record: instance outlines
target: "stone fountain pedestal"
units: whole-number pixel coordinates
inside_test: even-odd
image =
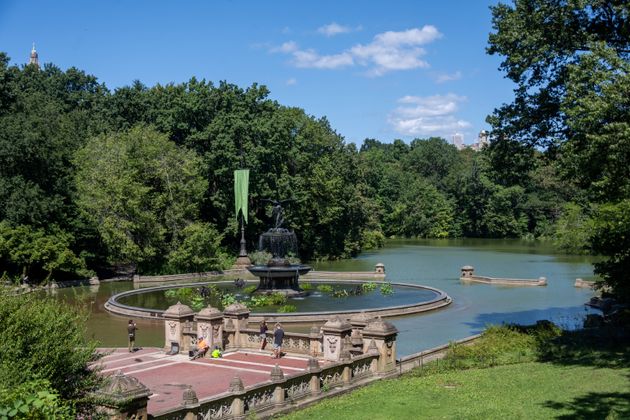
[[[257,265],[248,267],[249,271],[260,279],[260,282],[256,292],[264,294],[281,293],[287,296],[292,297],[304,296],[306,293],[299,288],[299,276],[307,273],[311,270],[310,266],[300,264],[298,265],[285,264],[279,265],[270,264],[266,265]]]

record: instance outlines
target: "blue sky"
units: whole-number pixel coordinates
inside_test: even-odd
[[[129,84],[137,79],[148,85],[184,82],[193,76],[216,82],[223,80],[246,87],[255,82],[266,85],[281,104],[300,107],[316,117],[326,116],[334,128],[350,142],[360,143],[367,137],[389,142],[397,138],[408,140],[436,135],[450,139],[455,132],[463,133],[466,144],[474,142],[479,131],[488,128],[484,118],[502,103],[512,101],[512,85],[498,69],[500,58],[486,55],[487,36],[491,29],[490,1],[479,0],[407,1],[213,1],[23,1],[1,0],[0,5],[0,50],[9,54],[13,64],[26,63],[34,41],[42,62],[51,62],[63,69],[74,66],[96,76],[111,89]]]

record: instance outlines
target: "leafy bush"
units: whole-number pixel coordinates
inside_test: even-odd
[[[0,419],[17,418],[40,419],[70,419],[75,418],[75,412],[73,407],[70,403],[59,398],[58,393],[51,389],[49,381],[43,380],[36,380],[23,383],[7,389],[0,385]]]
[[[336,298],[341,298],[348,297],[349,295],[348,291],[345,289],[339,289],[333,291],[332,296]]]
[[[256,251],[249,254],[249,257],[253,265],[266,265],[272,258],[273,257],[271,253],[264,251]]]
[[[301,285],[300,283],[300,288],[305,291],[313,290],[314,286],[310,283],[302,283]]]
[[[251,286],[246,286],[243,290],[244,293],[249,294],[253,294],[256,290],[258,286],[256,285],[249,285]]]
[[[287,304],[289,305],[284,305],[279,308],[278,311],[280,313],[290,313],[295,312],[297,311],[297,307],[294,305]]]
[[[368,293],[373,291],[377,288],[377,284],[373,282],[369,282],[367,283],[363,283],[362,282],[361,287],[364,293]]]
[[[223,308],[224,308],[238,301],[235,295],[230,293],[226,293],[221,296],[221,304]]]
[[[317,286],[317,290],[324,293],[332,293],[334,290],[332,286],[327,284],[322,284]]]
[[[12,296],[6,288],[0,287],[0,356],[0,387],[6,391],[1,394],[4,401],[21,399],[19,404],[40,404],[33,402],[38,398],[48,401],[51,409],[55,407],[54,398],[43,394],[38,396],[37,391],[48,391],[50,395],[59,396],[59,407],[74,404],[80,410],[89,410],[90,402],[88,395],[102,382],[95,369],[88,369],[88,363],[94,360],[96,342],[84,338],[88,336],[86,329],[87,312],[68,305],[61,305],[51,298],[38,296],[31,294]],[[12,391],[22,386],[23,393],[16,392],[17,397],[12,397]],[[43,382],[27,385],[35,380],[46,381],[47,385]]]
[[[394,290],[391,284],[392,283],[385,283],[381,284],[380,289],[381,294],[386,296],[394,294]]]

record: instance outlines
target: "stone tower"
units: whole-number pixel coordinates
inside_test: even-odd
[[[38,54],[35,48],[35,44],[33,43],[32,49],[30,54],[29,65],[33,65],[39,68],[38,55]]]

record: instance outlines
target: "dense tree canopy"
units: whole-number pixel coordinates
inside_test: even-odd
[[[610,258],[597,266],[597,271],[621,298],[630,300],[627,273],[630,269],[630,262],[627,257],[630,247],[625,239],[630,233],[622,214],[630,195],[630,4],[623,0],[516,0],[513,5],[500,4],[492,8],[494,33],[490,34],[488,52],[504,57],[501,68],[516,85],[514,102],[501,107],[487,120],[494,125],[495,141],[491,150],[512,149],[526,152],[515,154],[495,154],[504,165],[515,164],[519,174],[524,155],[536,155],[535,146],[543,151],[549,166],[566,185],[556,189],[556,197],[576,202],[565,206],[558,232],[559,241],[567,248],[577,250],[589,248]],[[537,161],[525,158],[525,162],[535,168]],[[571,220],[576,226],[567,226]]]
[[[553,238],[569,252],[595,251],[615,256],[601,232],[619,232],[605,227],[630,192],[630,168],[628,49],[628,2],[592,0],[519,0],[493,7],[488,53],[503,56],[501,68],[516,85],[514,102],[500,106],[488,120],[493,126],[491,146],[481,151],[458,150],[441,138],[383,141],[367,138],[359,148],[343,139],[324,118],[314,118],[298,108],[284,106],[270,99],[267,87],[255,84],[245,89],[226,82],[216,84],[192,78],[186,83],[146,86],[139,82],[110,91],[91,76],[73,68],[63,72],[51,64],[42,68],[9,66],[7,56],[0,56],[0,263],[10,276],[54,277],[84,275],[90,269],[100,272],[113,264],[130,263],[141,271],[158,273],[216,269],[228,265],[238,246],[238,224],[233,213],[233,170],[250,168],[250,199],[246,234],[249,250],[255,249],[257,236],[271,225],[271,208],[263,199],[293,199],[286,206],[286,223],[298,233],[302,259],[349,257],[372,246],[381,246],[386,236],[429,237],[510,237]],[[614,270],[604,264],[597,269],[608,280]],[[614,257],[611,264],[625,264],[623,257]]]

